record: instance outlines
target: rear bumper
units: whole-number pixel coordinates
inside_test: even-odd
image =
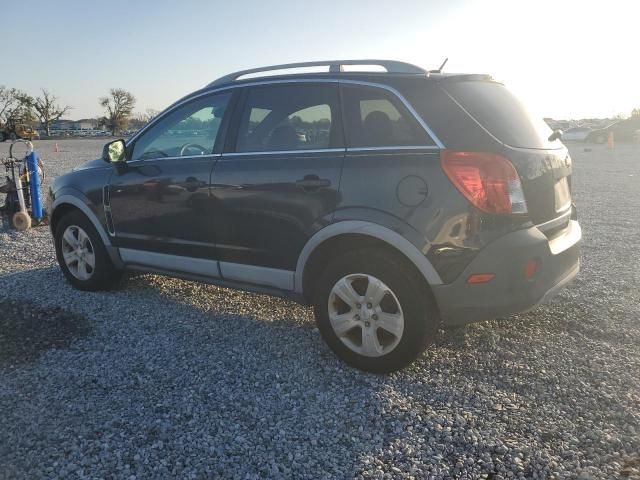
[[[566,230],[556,237],[550,240],[536,227],[511,233],[495,241],[483,249],[459,277],[450,284],[434,286],[433,291],[440,310],[442,321],[445,326],[455,326],[495,318],[526,311],[547,300],[574,278],[579,270],[579,246],[581,239],[581,230],[577,221],[571,220]],[[467,277],[477,273],[492,273],[496,276],[487,283],[475,284],[467,284]],[[525,263],[534,258],[540,259],[539,267],[534,277],[528,280],[525,276]]]

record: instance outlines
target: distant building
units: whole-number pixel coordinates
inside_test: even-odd
[[[63,119],[52,122],[50,128],[54,130],[89,130],[94,129],[98,126],[96,120],[92,119],[70,120],[66,120]]]
[[[62,120],[57,120],[51,123],[50,128],[53,130],[72,130],[73,128],[74,121],[70,120],[64,120],[60,119]]]
[[[95,129],[97,126],[97,121],[94,119],[82,119],[75,122],[74,121],[76,129],[86,130],[89,129]]]

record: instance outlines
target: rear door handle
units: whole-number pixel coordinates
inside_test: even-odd
[[[296,181],[296,186],[301,189],[305,191],[313,191],[317,190],[331,186],[330,180],[326,179],[322,179],[315,175],[306,175],[303,179]]]

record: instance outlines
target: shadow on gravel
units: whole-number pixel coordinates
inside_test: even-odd
[[[45,351],[52,348],[66,348],[73,340],[87,335],[91,330],[90,323],[86,318],[66,311],[58,307],[44,308],[23,300],[0,299],[0,367],[22,363],[34,360]]]

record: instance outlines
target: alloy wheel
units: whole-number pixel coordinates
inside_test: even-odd
[[[69,225],[65,230],[62,237],[62,252],[65,263],[71,274],[76,278],[83,281],[89,280],[95,271],[95,252],[90,239],[86,232],[81,228],[74,225]]]
[[[358,354],[369,357],[379,357],[387,354],[396,348],[402,337],[404,330],[404,315],[398,298],[386,284],[376,277],[366,274],[357,273],[348,275],[337,281],[331,290],[328,301],[328,316],[333,330],[342,343]]]

